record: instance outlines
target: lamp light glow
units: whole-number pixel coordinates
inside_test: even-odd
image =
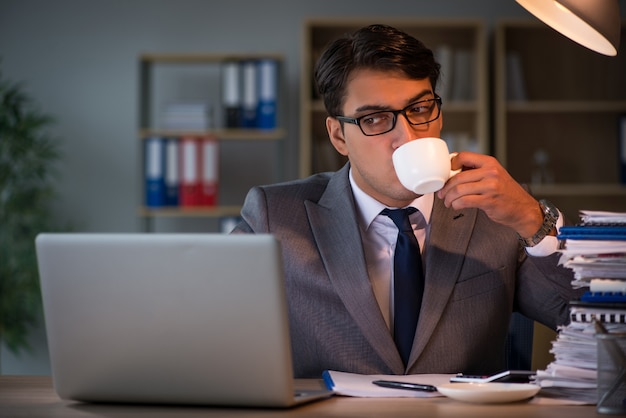
[[[519,4],[546,24],[572,40],[598,53],[610,56],[615,56],[619,47],[621,27],[619,7],[617,0],[516,0]]]

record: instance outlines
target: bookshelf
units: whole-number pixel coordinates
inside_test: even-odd
[[[286,136],[281,99],[281,77],[284,58],[281,54],[262,53],[148,53],[139,56],[139,123],[138,136],[141,156],[140,171],[142,188],[138,213],[145,221],[145,229],[150,230],[156,218],[217,218],[238,216],[246,191],[260,181],[273,182],[283,177],[282,143]],[[216,204],[185,206],[180,204],[172,205],[146,205],[146,159],[145,142],[154,138],[180,139],[185,137],[200,138],[211,138],[217,142],[218,156],[218,195]],[[277,105],[276,124],[272,127],[228,127],[223,103],[224,73],[224,63],[258,62],[268,59],[276,63],[276,99]],[[207,106],[204,125],[198,128],[173,128],[165,122],[164,109],[171,103],[202,103]],[[268,178],[258,177],[254,171],[260,165]],[[272,158],[264,158],[267,154]]]
[[[574,222],[578,222],[578,211],[582,209],[626,211],[626,185],[620,181],[619,151],[619,120],[626,115],[626,43],[622,42],[617,57],[607,57],[585,49],[538,21],[507,19],[496,23],[494,60],[495,70],[494,100],[495,104],[495,152],[498,159],[518,181],[528,183],[534,196],[549,198]],[[623,22],[621,37],[626,40],[626,27]]]
[[[327,115],[322,102],[315,92],[313,77],[313,68],[324,47],[331,41],[341,36],[373,23],[390,24],[415,36],[435,52],[439,60],[451,63],[442,67],[443,81],[437,89],[443,100],[444,129],[441,136],[448,141],[452,150],[470,149],[485,153],[489,153],[488,120],[488,77],[486,29],[483,21],[474,19],[378,19],[374,22],[370,19],[352,18],[307,19],[303,25],[301,66],[300,117],[300,137],[299,176],[305,177],[315,172],[336,170],[345,163],[344,157],[335,152],[328,138],[324,121]]]

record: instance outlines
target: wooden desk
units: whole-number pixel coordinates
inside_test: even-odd
[[[259,409],[159,406],[114,405],[77,403],[59,399],[53,389],[50,377],[16,376],[0,376],[0,417],[62,417],[66,418],[83,417],[157,417],[316,417],[436,417],[525,418],[529,417],[538,418],[546,417],[587,418],[601,415],[597,414],[594,406],[541,406],[524,402],[500,405],[480,405],[458,402],[444,397],[427,399],[401,398],[370,399],[362,398],[335,397],[290,409]],[[316,380],[305,384],[314,385],[319,384]]]

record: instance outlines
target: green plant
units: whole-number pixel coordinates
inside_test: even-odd
[[[47,128],[54,122],[51,118],[37,110],[32,100],[24,91],[22,85],[5,79],[0,71],[0,338],[13,353],[29,348],[27,337],[31,328],[39,322],[41,317],[41,301],[34,240],[37,233],[54,229],[50,212],[50,205],[54,196],[53,178],[54,166],[60,156],[56,139],[47,133]]]

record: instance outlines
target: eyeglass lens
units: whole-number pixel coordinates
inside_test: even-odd
[[[390,111],[378,112],[363,116],[358,119],[358,124],[365,135],[375,135],[385,133],[391,131],[395,126],[397,119],[399,113],[403,114],[411,124],[416,125],[428,123],[438,118],[439,114],[439,107],[436,99],[431,99],[414,103],[399,111]]]

